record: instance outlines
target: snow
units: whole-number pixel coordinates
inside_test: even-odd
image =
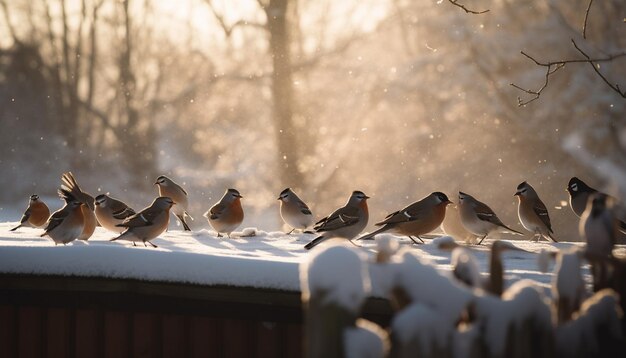
[[[588,299],[584,302],[579,313],[575,315],[574,319],[557,328],[556,333],[556,344],[557,352],[562,356],[597,356],[600,350],[599,345],[601,338],[605,343],[607,339],[613,339],[619,341],[622,334],[619,318],[622,313],[618,305],[619,300],[617,295],[614,291],[608,290],[601,290]],[[607,335],[603,337],[598,337],[598,334]],[[599,330],[603,325],[605,330]]]
[[[419,342],[418,346],[423,350],[420,352],[416,352],[416,355],[423,356],[430,356],[430,350],[435,347],[446,347],[453,334],[453,326],[441,316],[439,312],[422,303],[417,302],[410,305],[395,315],[391,324],[392,332],[395,338],[404,345],[413,341]]]
[[[381,327],[372,322],[360,318],[356,323],[356,327],[344,329],[344,342],[345,356],[348,358],[374,358],[385,357],[389,344],[387,334]]]
[[[98,226],[93,237],[87,242],[75,241],[65,246],[57,246],[48,238],[41,238],[42,229],[22,228],[14,232],[9,232],[16,222],[0,223],[0,272],[9,273],[68,275],[74,276],[124,278],[153,281],[180,282],[209,285],[229,285],[241,287],[254,287],[287,290],[296,292],[300,290],[299,265],[313,255],[302,247],[316,236],[308,233],[287,235],[281,232],[267,232],[255,227],[256,236],[246,237],[241,234],[250,234],[252,229],[242,228],[242,232],[233,232],[233,238],[217,238],[215,231],[203,229],[192,233],[171,229],[153,241],[159,248],[133,247],[130,243],[108,241],[116,235]],[[532,253],[510,252],[503,253],[506,284],[524,278],[532,279],[549,294],[552,272],[544,273],[537,269],[536,256],[541,249],[554,251],[582,244],[514,241],[515,245]],[[434,245],[414,245],[406,238],[389,235],[388,240],[397,241],[407,260],[420,267],[426,264],[418,260],[428,260],[437,266],[440,272],[424,267],[423,271],[435,276],[448,274],[450,270],[450,250],[442,250]],[[372,295],[380,297],[387,296],[390,276],[398,263],[393,262],[386,264],[369,264],[372,281]],[[486,245],[470,247],[478,262],[481,273],[488,271],[489,249]],[[364,243],[357,242],[362,248],[346,244],[369,257],[368,261],[375,262],[377,240]],[[624,246],[618,244],[615,255],[625,255]],[[428,278],[418,279],[405,277],[407,285],[412,281],[425,282]],[[590,278],[585,268],[584,272],[587,283]],[[387,242],[392,250],[396,244]]]
[[[468,249],[464,247],[457,247],[452,252],[452,256],[451,261],[454,268],[455,274],[462,281],[468,283],[473,287],[482,287],[484,281],[481,275],[478,262]]]
[[[541,290],[537,287],[533,281],[524,279],[516,282],[507,290],[503,294],[501,299],[495,296],[487,295],[478,298],[476,302],[476,312],[479,318],[485,322],[485,334],[487,346],[492,356],[501,356],[504,352],[507,339],[507,335],[511,327],[516,327],[515,332],[519,333],[524,323],[523,320],[530,318],[541,327],[545,327],[547,331],[551,330],[551,312],[549,307]]]
[[[370,279],[365,263],[366,258],[355,249],[343,246],[329,246],[325,245],[313,250],[311,255],[300,265],[300,276],[302,284],[302,294],[304,300],[308,300],[312,294],[325,293],[325,300],[339,305],[353,312],[357,312],[370,289]]]
[[[553,284],[553,297],[567,298],[571,302],[582,302],[585,294],[585,287],[582,275],[581,265],[582,261],[581,257],[582,253],[575,248],[561,253],[557,256],[557,263],[555,269],[556,273]]]

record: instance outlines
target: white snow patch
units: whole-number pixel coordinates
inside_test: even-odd
[[[443,317],[441,313],[422,303],[417,302],[411,304],[395,315],[391,324],[392,333],[401,343],[406,344],[412,341],[417,341],[423,352],[416,352],[416,356],[429,356],[431,348],[436,347],[446,347],[451,338],[454,326],[447,320]]]
[[[363,319],[358,319],[356,327],[344,329],[344,344],[345,356],[348,358],[380,358],[385,357],[388,350],[388,339],[386,331],[374,323]]]
[[[335,303],[353,312],[357,311],[370,290],[370,280],[366,265],[366,257],[354,249],[339,245],[331,246],[326,245],[313,250],[308,260],[303,262],[300,267],[300,275],[302,295],[304,300],[308,300],[311,295],[317,292],[326,292],[326,301]]]
[[[557,298],[562,297],[568,298],[570,302],[582,302],[585,294],[585,284],[583,280],[581,265],[581,253],[578,249],[574,248],[573,249],[566,251],[560,253],[557,258],[557,263],[555,267],[555,274],[552,287],[553,293],[553,297]]]
[[[482,288],[483,284],[483,277],[481,276],[478,262],[475,256],[470,251],[470,250],[464,247],[458,247],[453,250],[452,253],[451,263],[454,268],[455,275],[465,282],[469,282],[472,287]]]

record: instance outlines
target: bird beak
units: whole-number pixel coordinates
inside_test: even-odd
[[[513,195],[515,196],[519,196],[522,194],[519,192],[517,192]]]
[[[448,200],[444,203],[449,204],[453,204],[455,203],[450,200]]]
[[[241,195],[237,195],[237,197],[241,199],[242,198],[244,197]]]
[[[365,195],[364,199],[367,199],[365,200],[370,199],[370,197],[366,195]]]
[[[278,196],[277,200],[281,200],[280,196],[279,198]]]

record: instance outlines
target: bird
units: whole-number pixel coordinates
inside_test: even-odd
[[[613,256],[613,248],[617,239],[618,231],[618,221],[615,216],[613,199],[607,195],[599,192],[589,194],[587,207],[580,218],[579,229],[580,235],[586,239],[586,253],[592,256],[602,258],[609,258]],[[608,280],[609,274],[609,268],[606,262],[598,260],[590,261],[594,285],[594,288],[599,288]]]
[[[182,187],[166,176],[160,175],[153,184],[158,186],[159,196],[164,197],[168,197],[172,199],[176,205],[174,206],[172,211],[181,223],[183,225],[184,231],[191,231],[186,219],[188,218],[194,220],[188,213],[188,194]]]
[[[523,235],[522,233],[507,226],[502,222],[491,208],[482,202],[470,195],[459,191],[459,210],[462,224],[467,230],[473,234],[481,237],[478,243],[479,246],[485,238],[491,233],[500,229],[504,229],[514,234]]]
[[[47,221],[50,215],[50,211],[47,205],[41,200],[37,194],[30,195],[29,205],[23,214],[21,219],[20,224],[10,230],[10,231],[14,231],[21,227],[40,227],[44,225]]]
[[[119,233],[123,232],[125,228],[117,226],[119,224],[129,217],[136,214],[135,210],[124,203],[105,194],[100,194],[95,199],[95,206],[96,204],[95,212],[98,222],[107,230]]]
[[[353,191],[347,203],[342,207],[315,223],[314,230],[322,234],[305,245],[305,249],[309,250],[326,240],[333,238],[342,238],[350,240],[358,235],[367,225],[369,218],[369,212],[367,204],[369,197],[361,191]]]
[[[580,218],[587,207],[589,196],[595,193],[600,193],[609,196],[589,186],[577,177],[572,177],[568,183],[567,190],[570,197],[570,206],[575,214]],[[619,229],[622,233],[626,234],[626,221],[622,219],[618,219]],[[614,206],[617,206],[618,201],[614,198],[611,197]]]
[[[233,231],[243,222],[244,214],[241,202],[242,195],[235,189],[229,188],[225,193],[218,203],[212,206],[204,215],[208,220],[209,224],[218,232],[218,237],[222,237],[221,233],[225,233],[229,238],[232,231]]]
[[[81,208],[84,218],[84,223],[83,230],[77,239],[82,240],[88,240],[93,234],[98,223],[94,210],[94,198],[86,192],[82,191],[75,178],[71,172],[67,172],[62,175],[62,185],[58,192],[60,197],[66,200],[72,200],[74,199],[84,204]]]
[[[520,221],[524,228],[534,234],[533,238],[537,238],[537,242],[542,237],[551,239],[552,241],[557,242],[557,241],[553,236],[553,232],[548,212],[546,206],[540,199],[534,188],[525,181],[518,185],[517,190],[514,196],[517,196],[519,201],[518,208],[518,216]]]
[[[280,202],[280,213],[281,217],[285,223],[293,229],[287,234],[289,235],[296,229],[304,230],[312,225],[314,221],[313,215],[310,209],[305,202],[303,202],[291,188],[285,188],[279,195],[278,199]]]
[[[422,242],[420,235],[426,234],[434,230],[441,225],[445,217],[446,206],[452,203],[444,193],[440,192],[433,192],[424,198],[386,216],[384,220],[374,225],[382,227],[373,232],[356,239],[359,240],[371,240],[378,234],[384,232],[390,232],[407,236],[416,244],[419,243],[413,238],[414,236]]]
[[[471,243],[473,244],[477,243],[479,237],[473,234],[466,229],[463,225],[461,221],[460,215],[459,208],[458,204],[449,204],[446,209],[446,214],[444,220],[441,225],[441,227],[445,234],[450,236],[457,240],[464,241],[469,244]]]
[[[84,216],[82,208],[85,204],[75,199],[69,198],[64,207],[58,210],[51,215],[44,230],[44,233],[40,235],[41,237],[48,236],[55,242],[55,246],[60,243],[64,244],[64,245],[77,239],[83,231],[84,223]]]
[[[150,206],[146,207],[138,213],[128,217],[121,223],[116,226],[126,229],[119,235],[109,241],[124,240],[132,241],[135,247],[137,241],[142,241],[146,247],[146,242],[155,248],[158,246],[150,242],[163,233],[167,228],[169,224],[170,210],[175,203],[170,197],[157,197]]]

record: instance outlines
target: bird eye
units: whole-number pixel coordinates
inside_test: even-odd
[[[571,185],[571,189],[574,191],[577,191],[578,188],[576,183],[575,183]]]

